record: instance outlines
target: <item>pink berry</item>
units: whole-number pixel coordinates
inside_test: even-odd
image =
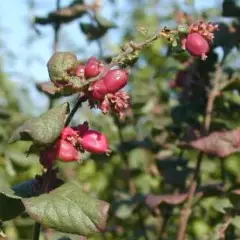
[[[85,77],[88,78],[96,77],[103,69],[103,67],[100,61],[95,58],[96,57],[91,57],[88,61],[85,68]]]
[[[81,144],[84,149],[92,153],[100,154],[108,152],[108,143],[107,139],[105,135],[97,131],[93,130],[88,130],[83,136],[81,140]]]
[[[105,76],[104,76],[103,80],[106,87],[108,93],[115,93],[125,86],[127,83],[128,79],[128,75],[126,71],[127,70],[118,69],[114,69],[116,70],[109,70]]]
[[[80,160],[81,154],[80,156],[80,152],[69,142],[65,140],[61,139],[56,143],[55,147],[56,151],[56,158],[60,161],[67,162],[76,161]]]
[[[79,77],[83,77],[85,72],[85,66],[83,65],[78,65],[75,70],[75,75]]]
[[[91,87],[91,91],[92,97],[96,100],[103,100],[105,95],[107,94],[107,89],[104,83],[103,79],[101,79],[93,83]]]
[[[184,43],[185,43],[185,47],[189,52],[191,54],[195,56],[201,56],[204,60],[206,57],[206,53],[208,53],[209,49],[209,45],[208,41],[199,34],[197,33],[191,33],[190,35],[189,33]]]
[[[65,140],[69,137],[76,136],[77,135],[77,131],[76,131],[72,128],[70,127],[66,127],[62,130],[61,135],[61,139]]]

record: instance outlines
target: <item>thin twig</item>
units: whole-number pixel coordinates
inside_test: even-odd
[[[220,239],[224,239],[222,240],[226,239],[225,237],[225,233],[227,229],[231,223],[232,219],[232,216],[231,215],[227,215],[225,220],[220,229],[218,233],[218,237],[219,235]]]
[[[83,102],[87,101],[87,97],[84,95],[82,96],[80,96],[78,97],[76,102],[67,119],[65,123],[65,126],[68,126],[72,119],[75,114],[80,106],[81,106]]]
[[[39,240],[41,225],[40,224],[36,222],[34,226],[33,240]]]
[[[221,172],[221,176],[222,184],[225,185],[226,183],[226,174],[225,163],[224,165],[225,162],[223,158],[220,158],[220,162]]]
[[[185,238],[186,231],[189,218],[191,215],[192,211],[192,207],[195,193],[197,188],[201,165],[203,158],[204,154],[201,151],[198,155],[194,174],[190,181],[191,183],[189,189],[188,198],[186,203],[181,212],[180,223],[180,225],[178,233],[178,240],[184,240]],[[219,88],[219,83],[221,75],[221,70],[220,66],[217,66],[215,76],[213,80],[213,86],[211,91],[209,94],[205,113],[204,130],[206,136],[209,132],[212,116],[214,104],[216,98],[218,94]]]
[[[54,33],[53,44],[53,55],[56,51],[57,52],[58,47],[59,43],[59,37],[60,25],[61,27],[60,22],[56,22],[53,26]],[[50,96],[49,97],[49,109],[53,107],[54,103],[54,98]],[[60,8],[61,4],[61,0],[56,0],[56,10],[57,12]]]
[[[130,170],[129,162],[127,154],[124,152],[120,151],[120,155],[125,165],[126,174],[127,174],[126,178],[126,182],[128,186],[129,193],[132,195],[134,195],[136,192],[135,186],[131,179]],[[124,141],[124,138],[121,129],[120,123],[118,118],[115,118],[115,123],[117,127],[118,131],[119,141],[120,141],[120,145],[123,145]]]
[[[150,238],[148,236],[144,222],[144,218],[142,214],[141,209],[138,210],[139,225],[142,229],[143,233],[143,236],[145,240],[150,240]]]
[[[57,22],[54,25],[54,39],[53,48],[53,52],[56,52],[58,47],[59,40],[59,36],[60,24],[61,23]],[[56,0],[56,10],[57,12],[60,8],[61,1],[60,0]]]

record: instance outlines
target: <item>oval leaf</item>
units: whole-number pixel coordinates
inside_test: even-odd
[[[57,137],[59,137],[61,131],[64,126],[66,117],[69,112],[69,103],[65,103],[61,105],[51,109],[40,117],[38,118],[34,118],[27,121],[14,132],[9,141],[9,143],[12,143],[20,140],[27,141],[32,141],[39,144],[44,145],[50,144],[55,141]]]
[[[83,193],[81,188],[76,182],[72,182],[63,185],[60,187],[47,194],[44,194],[38,197],[23,199],[26,210],[33,219],[47,227],[53,228],[59,231],[63,232],[88,236],[97,232],[100,232],[104,230],[106,226],[106,221],[108,216],[109,204],[106,202],[96,199],[90,197]]]
[[[240,143],[239,139],[240,135],[240,128],[238,128],[230,131],[220,132],[214,132],[209,135],[205,137],[202,137],[189,143],[187,143],[187,145],[192,147],[205,153],[223,158],[225,158],[232,154],[240,151]]]

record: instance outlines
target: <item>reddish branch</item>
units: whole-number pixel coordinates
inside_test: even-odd
[[[225,238],[225,233],[230,224],[231,224],[232,220],[232,216],[231,215],[227,215],[229,216],[226,216],[225,222],[223,224],[220,229],[218,233],[219,238],[224,240]]]
[[[197,160],[195,171],[193,176],[190,181],[191,183],[189,188],[188,199],[181,212],[180,221],[180,225],[178,233],[178,240],[184,240],[185,238],[187,226],[189,218],[191,215],[192,211],[192,207],[194,198],[197,188],[201,165],[203,158],[204,155],[201,151],[198,155]],[[218,65],[217,67],[214,80],[213,81],[213,86],[208,98],[205,114],[204,129],[205,134],[206,136],[209,132],[214,104],[215,100],[218,95],[219,91],[219,83],[221,75],[221,69]]]

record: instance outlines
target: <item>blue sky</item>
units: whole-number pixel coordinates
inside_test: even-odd
[[[1,37],[0,37],[2,48],[0,48],[1,53],[4,57],[4,69],[10,75],[11,80],[29,89],[34,102],[39,99],[41,95],[36,91],[34,89],[34,82],[48,81],[48,74],[45,65],[52,53],[53,30],[51,26],[38,27],[42,34],[39,38],[29,25],[34,14],[39,15],[44,15],[55,8],[55,0],[35,0],[36,7],[33,12],[29,11],[27,2],[32,0],[0,0],[0,23]],[[78,29],[78,23],[77,21],[72,24],[66,25],[61,29],[61,40],[59,50],[67,50],[74,51],[78,50],[78,54],[83,58],[89,57],[98,53],[98,49],[95,43],[89,44],[86,40],[80,33]],[[123,13],[120,18],[114,18],[114,20],[120,27],[124,25],[131,7],[128,0],[118,0],[117,3],[118,7]],[[210,0],[206,1],[202,0],[195,0],[195,5],[196,9],[218,6],[221,4],[222,0]],[[106,16],[110,19],[113,18],[113,14],[111,6],[108,2],[108,0],[103,0],[102,16]],[[107,37],[112,43],[117,43],[120,37],[117,29],[116,31],[112,30]],[[40,101],[36,101],[37,106],[41,108],[43,106],[47,104],[47,99],[42,97]],[[161,6],[165,9],[171,0],[161,0]],[[68,4],[70,0],[62,0],[61,3],[63,6]],[[177,0],[181,3],[187,2],[185,0]],[[69,46],[65,46],[67,42]],[[85,2],[92,2],[90,0]]]

